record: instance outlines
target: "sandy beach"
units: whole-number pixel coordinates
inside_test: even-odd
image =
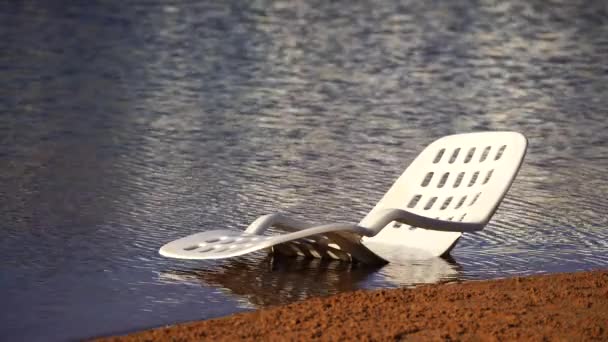
[[[474,281],[421,286],[413,289],[389,289],[351,292],[323,298],[315,298],[287,305],[203,321],[186,323],[139,332],[123,336],[104,338],[98,341],[131,341],[170,340],[174,341],[223,340],[341,340],[345,341],[394,340],[402,341],[413,340],[481,340],[485,341],[502,340],[556,340],[579,341],[593,340],[608,341],[608,269],[599,271],[545,275],[484,281]]]

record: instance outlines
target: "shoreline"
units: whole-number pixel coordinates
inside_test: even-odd
[[[608,340],[608,269],[573,273],[568,273],[427,285],[412,288],[361,290],[324,297],[318,297],[286,305],[272,307],[208,320],[177,324],[129,334],[98,339],[97,341],[126,341],[173,340],[188,341],[211,340],[474,340],[556,340]]]

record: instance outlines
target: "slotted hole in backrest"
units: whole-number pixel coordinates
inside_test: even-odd
[[[470,181],[468,185],[468,187],[472,187],[476,182],[478,178],[479,174],[479,171],[476,171],[472,176]]]
[[[465,172],[460,172],[455,180],[453,187],[456,188],[461,184],[463,177],[464,179]]]
[[[421,184],[422,187],[427,187],[430,182],[434,174],[434,172],[428,172],[423,180]]]
[[[432,199],[431,197],[425,206],[424,209],[427,210],[431,209],[436,201],[437,199],[437,197],[432,197]]]
[[[464,203],[467,198],[466,194],[465,196],[462,197],[455,207],[455,209],[459,209]]]
[[[403,224],[398,222],[394,222],[393,227],[394,229],[398,229],[407,228],[411,230],[417,228],[406,224]]]
[[[485,161],[491,149],[491,147],[489,146],[487,146],[482,153],[480,158],[479,162],[481,162]]]
[[[493,169],[488,171],[484,180],[482,184],[486,184],[490,179],[492,175],[494,170]]]
[[[467,214],[468,213],[465,213],[460,217],[459,221],[462,222],[466,216]]]
[[[440,208],[440,210],[445,210],[449,205],[453,199],[453,197],[451,196],[447,198],[445,199],[447,200],[445,200]]]
[[[470,148],[465,158],[464,163],[469,163],[473,157],[476,149],[477,148],[474,147]]]
[[[460,148],[456,148],[453,152],[449,160],[449,163],[454,163],[454,162],[458,156],[459,153],[461,149]]]
[[[436,155],[434,161],[433,159],[433,163],[439,163],[442,157],[445,152],[445,148],[441,148]]]
[[[446,183],[449,176],[449,172],[446,172],[442,177],[439,182],[437,186],[438,188],[442,188]]]
[[[198,246],[200,245],[194,245],[192,246],[184,247],[183,250],[188,251],[194,250],[200,247]]]
[[[502,145],[504,146],[501,146],[497,153],[495,157],[495,160],[499,160],[502,156],[506,148],[506,145]]]
[[[422,196],[418,194],[418,195],[413,196],[408,204],[408,208],[414,208],[420,200]]]
[[[481,192],[477,193],[470,203],[469,206],[470,206],[474,205],[481,194]]]

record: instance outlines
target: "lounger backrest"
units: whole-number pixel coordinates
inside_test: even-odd
[[[373,209],[359,224],[365,227],[374,213],[382,209],[395,208],[403,209],[424,216],[443,220],[481,223],[485,225],[490,219],[508,190],[520,166],[526,151],[527,141],[522,134],[514,132],[483,132],[448,136],[437,140],[429,145],[410,165]],[[391,234],[390,228],[401,228],[398,223],[393,222],[378,234],[380,239],[382,234]],[[460,233],[442,232],[433,232],[450,235],[456,239]]]

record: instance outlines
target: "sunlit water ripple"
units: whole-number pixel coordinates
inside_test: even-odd
[[[180,321],[215,317],[235,312],[351,290],[605,268],[608,264],[608,177],[608,64],[608,9],[603,2],[521,2],[370,2],[220,2],[216,4],[151,1],[140,4],[111,3],[9,2],[0,6],[0,69],[3,75],[0,90],[0,257],[0,299],[6,309],[0,313],[0,335],[11,340],[65,340],[123,332]],[[259,254],[216,263],[162,259],[156,251],[166,241],[207,229],[240,230],[259,215],[279,211],[318,222],[359,221],[424,146],[442,135],[479,130],[516,130],[530,138],[529,151],[518,178],[489,226],[481,233],[464,235],[449,259],[403,260],[378,269],[320,260],[284,260]]]

